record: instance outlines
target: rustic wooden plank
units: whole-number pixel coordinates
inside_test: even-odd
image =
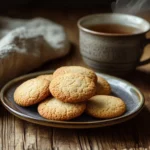
[[[9,113],[7,115],[7,126],[6,124],[7,130],[7,134],[6,135],[7,139],[4,140],[5,144],[8,144],[9,142],[8,149],[9,150],[14,150],[15,148],[15,131],[14,133],[15,125],[15,117]]]
[[[79,142],[81,146],[81,149],[86,150],[92,150],[92,148],[95,149],[97,149],[97,145],[93,145],[95,146],[93,148],[89,140],[90,135],[86,134],[88,133],[87,129],[85,130],[78,130],[77,134],[78,133]]]
[[[4,109],[3,107],[0,103],[0,134],[1,132],[0,137],[0,150],[2,150],[3,146],[3,134],[4,130],[3,127],[3,123]]]
[[[23,120],[19,119],[16,117],[15,118],[15,127],[14,131],[15,139],[15,150],[19,150],[24,149],[24,124],[25,122]]]
[[[53,147],[54,149],[63,150],[81,150],[81,146],[78,140],[78,137],[75,131],[74,130],[66,129],[62,129],[54,128],[53,131]]]
[[[52,150],[53,148],[53,128],[41,126],[37,126],[37,138],[36,136],[37,140],[37,150]]]
[[[1,135],[2,137],[1,142],[2,146],[2,150],[4,149],[5,150],[5,149],[8,150],[14,150],[14,136],[15,138],[14,129],[14,117],[13,115],[9,115],[11,114],[3,108],[1,108],[2,114],[3,116],[1,118],[1,124],[2,122],[1,126],[2,130]]]
[[[36,150],[37,148],[37,129],[36,125],[31,123],[25,122],[24,123],[24,149],[27,150]]]

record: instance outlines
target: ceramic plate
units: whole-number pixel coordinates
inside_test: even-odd
[[[39,75],[53,73],[53,71],[47,71],[45,72],[41,72],[25,75],[12,80],[9,82],[2,88],[1,93],[1,101],[4,106],[9,112],[18,117],[24,120],[34,123],[42,125],[55,127],[66,128],[91,128],[108,126],[126,121],[132,118],[138,114],[142,109],[144,105],[144,98],[140,91],[134,86],[128,82],[124,80],[111,76],[105,74],[95,73],[99,76],[103,77],[108,81],[111,86],[112,90],[112,95],[114,95],[123,99],[126,104],[127,108],[126,113],[119,117],[118,117],[111,119],[97,119],[84,114],[77,118],[69,121],[60,121],[48,120],[43,118],[38,114],[37,109],[37,105],[30,107],[21,107],[14,103],[13,95],[15,90],[20,84],[28,79],[33,78]]]

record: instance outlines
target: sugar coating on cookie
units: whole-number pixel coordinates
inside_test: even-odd
[[[99,118],[105,119],[109,118],[113,118],[121,115],[125,112],[126,108],[126,106],[124,102],[124,101],[119,98],[112,96],[101,95],[97,95],[95,96],[94,96],[87,101],[87,105],[86,110],[87,114],[88,114],[94,117]]]
[[[86,103],[83,102],[79,103],[66,103],[56,99],[57,98],[47,98],[45,101],[41,102],[38,106],[38,112],[42,117],[52,120],[69,120],[79,116],[83,113],[86,107]]]
[[[35,78],[34,79],[30,79],[26,81],[19,86],[17,88],[14,93],[14,100],[18,105],[23,106],[30,106],[35,104],[43,100],[48,96],[50,95],[49,88],[49,84],[50,84],[48,80]]]
[[[40,79],[38,78],[43,79],[45,79],[49,81],[53,80],[52,79],[53,74],[52,76],[52,74],[44,74],[46,75],[41,75],[36,78]]]
[[[68,73],[76,73],[81,74],[87,76],[91,79],[96,83],[97,81],[97,77],[94,71],[86,68],[85,67],[77,66],[63,66],[65,67],[61,67],[56,70],[55,71],[53,74],[53,78],[58,77],[56,76],[62,75]]]
[[[50,91],[52,95],[56,98],[65,102],[80,102],[88,100],[90,98],[95,95],[96,90],[96,86],[94,82],[89,78],[85,76],[78,74],[73,74],[69,73],[71,74],[66,74],[58,76],[53,79],[50,84]]]
[[[109,95],[111,92],[111,88],[108,82],[103,78],[99,76],[98,75],[97,80],[96,91],[96,95]]]

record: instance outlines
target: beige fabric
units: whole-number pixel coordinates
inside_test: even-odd
[[[67,38],[67,36],[62,26],[48,20],[40,18],[39,18],[34,19],[29,21],[26,21],[25,25],[12,30],[5,35],[0,41],[0,86],[1,86],[9,80],[17,76],[28,72],[40,66],[47,61],[50,60],[61,57],[67,54],[69,50],[69,42]],[[2,32],[1,30],[1,34],[2,36]],[[2,31],[7,30],[5,29]],[[6,31],[4,32],[7,33]]]

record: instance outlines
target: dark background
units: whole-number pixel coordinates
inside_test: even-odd
[[[110,12],[111,10],[111,4],[116,0],[0,0],[0,16],[5,16],[17,18],[31,18],[35,16],[40,16],[37,14],[43,14],[39,12],[43,12],[50,13],[54,11],[57,12],[58,9],[59,13],[61,10],[66,12],[67,10],[69,14],[70,11],[73,11],[77,13],[83,11],[89,12],[89,14],[92,13],[99,13],[104,11],[105,9],[105,12]],[[36,13],[37,15],[34,14]]]
[[[0,6],[1,10],[3,10],[15,8],[83,8],[81,9],[88,8],[101,8],[105,7],[109,8],[111,5],[112,1],[116,1],[114,0],[2,0]]]

